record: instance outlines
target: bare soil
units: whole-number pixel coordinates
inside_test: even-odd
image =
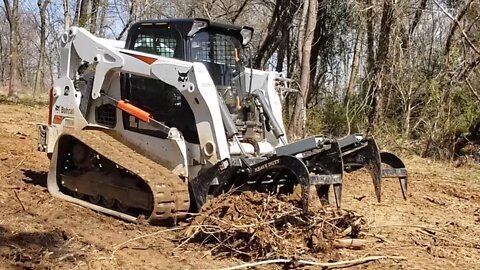
[[[46,182],[49,161],[45,154],[36,151],[36,123],[43,122],[47,117],[47,108],[2,104],[0,111],[0,269],[219,269],[243,263],[237,257],[219,256],[209,247],[198,244],[184,244],[184,233],[179,229],[128,223],[52,197],[47,191]],[[328,260],[339,261],[359,258],[370,255],[389,255],[406,256],[406,261],[381,260],[351,268],[355,269],[480,269],[480,166],[471,163],[458,168],[446,163],[438,163],[412,156],[404,157],[409,173],[409,194],[407,202],[402,199],[398,180],[391,179],[383,181],[382,202],[378,203],[375,198],[370,176],[364,171],[346,175],[343,193],[342,207],[363,216],[367,223],[362,230],[370,237],[366,248],[360,250],[340,249]],[[317,261],[325,261],[320,254]]]

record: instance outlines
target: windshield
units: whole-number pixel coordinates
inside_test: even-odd
[[[244,84],[244,72],[241,57],[243,50],[240,40],[234,36],[227,35],[226,34],[205,31],[196,33],[192,39],[192,55],[193,61],[204,63],[211,76],[216,87],[226,104],[232,114],[237,114],[241,107],[241,101],[243,97],[241,95]]]

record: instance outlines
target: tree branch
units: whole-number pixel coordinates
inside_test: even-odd
[[[480,97],[479,95],[473,87],[470,82],[468,78],[466,79],[466,83],[472,93],[476,98],[479,102],[480,101]]]
[[[384,259],[401,260],[405,260],[408,258],[401,256],[369,256],[358,259],[328,263],[317,262],[313,261],[288,259],[277,259],[267,260],[250,263],[243,264],[225,268],[219,270],[233,270],[253,267],[270,264],[295,264],[317,266],[322,267],[322,269],[343,268],[349,267],[369,262]]]
[[[463,29],[460,24],[459,19],[455,18],[451,15],[448,12],[448,11],[435,0],[432,1],[442,10],[442,11],[445,15],[451,19],[460,30],[465,39],[469,45],[476,53],[480,55],[480,51],[472,42],[466,33]],[[464,10],[458,14],[462,16],[456,16],[461,18],[466,11],[468,7],[473,0],[469,0],[469,1],[465,6]],[[449,38],[450,41],[450,36],[452,36],[454,31],[455,31],[455,26],[453,26]],[[449,45],[447,44],[446,52],[450,51],[449,50]]]

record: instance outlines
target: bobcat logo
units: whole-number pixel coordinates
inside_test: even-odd
[[[189,71],[188,71],[184,73],[177,71],[179,76],[178,77],[178,82],[184,82],[184,83],[188,81],[188,75]]]
[[[188,72],[183,72],[177,71],[178,75],[178,81],[182,86],[182,88],[186,88],[185,87],[188,81],[188,74],[189,70],[186,71]]]

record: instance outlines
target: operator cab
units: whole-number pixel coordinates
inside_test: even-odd
[[[245,87],[244,68],[243,64],[244,46],[248,44],[253,34],[253,29],[248,27],[241,27],[213,22],[202,19],[167,19],[159,20],[140,21],[131,26],[125,47],[130,49],[191,62],[200,62],[205,65],[217,89],[227,104],[232,114],[236,114],[240,108],[240,103],[243,96],[242,91]]]
[[[164,19],[156,20],[141,21],[132,25],[129,31],[126,42],[126,49],[134,50],[190,62],[200,62],[205,65],[215,85],[217,90],[224,100],[233,118],[236,118],[242,108],[242,100],[244,100],[246,91],[244,65],[244,47],[250,42],[254,29],[247,27],[241,27],[213,22],[202,19]],[[183,96],[176,88],[161,81],[129,74],[125,76],[122,85],[122,98],[127,99],[134,104],[150,112],[155,119],[163,122],[168,126],[174,126],[180,130],[187,141],[198,143],[198,136],[195,126],[194,117],[190,107]],[[125,128],[138,132],[154,136],[159,136],[156,131],[142,125],[124,114]]]

